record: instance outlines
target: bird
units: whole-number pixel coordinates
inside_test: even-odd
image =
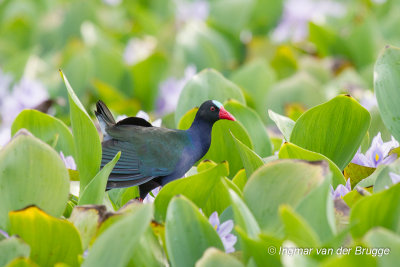
[[[185,130],[171,129],[160,127],[153,127],[151,123],[141,118],[135,117],[129,117],[117,122],[108,108],[100,99],[96,104],[95,114],[98,120],[103,135],[101,168],[111,161],[116,154],[121,150],[121,155],[108,178],[106,190],[135,186],[139,187],[139,200],[143,200],[150,191],[159,186],[163,186],[170,182],[183,177],[190,168],[208,152],[211,142],[212,127],[216,121],[223,119],[232,121],[236,120],[233,115],[226,111],[221,103],[215,100],[207,100],[201,104],[189,129]]]

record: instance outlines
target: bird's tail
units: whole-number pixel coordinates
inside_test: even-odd
[[[107,136],[106,129],[106,128],[111,126],[115,124],[116,123],[113,117],[113,116],[107,106],[100,100],[96,103],[96,106],[97,110],[95,110],[95,114],[99,122],[100,127],[102,132],[105,138]]]

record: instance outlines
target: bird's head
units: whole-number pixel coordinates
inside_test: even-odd
[[[221,103],[215,100],[208,100],[203,103],[200,107],[197,113],[197,117],[198,116],[203,120],[214,123],[220,119],[224,119],[234,121],[236,120],[233,115],[232,115],[227,111],[226,111]]]

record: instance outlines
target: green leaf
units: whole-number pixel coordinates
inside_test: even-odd
[[[155,218],[159,221],[164,221],[166,217],[167,208],[170,201],[175,195],[183,195],[196,204],[208,217],[212,212],[217,211],[220,215],[230,204],[230,198],[227,190],[230,188],[223,177],[228,174],[228,168],[227,163],[221,163],[214,167],[201,172],[195,175],[173,181],[164,186],[157,196],[154,203],[155,207]],[[236,188],[239,193],[241,191]]]
[[[288,141],[290,140],[290,136],[292,132],[295,122],[291,119],[287,117],[276,113],[271,110],[268,110],[269,117],[274,121],[276,125],[283,135],[286,141]]]
[[[75,206],[68,220],[73,223],[76,228],[79,232],[81,237],[82,245],[83,250],[87,249],[93,237],[95,236],[99,226],[99,224],[104,218],[106,211],[105,206],[87,205],[89,206]]]
[[[149,227],[152,215],[152,205],[140,205],[128,213],[122,218],[107,228],[96,240],[90,250],[87,259],[83,262],[82,266],[96,266],[100,267],[105,266],[109,266],[122,267],[127,265],[131,258],[133,253],[139,248],[139,241],[141,237]]]
[[[291,207],[286,205],[282,205],[279,209],[280,216],[284,226],[284,230],[286,235],[286,238],[294,242],[297,246],[302,247],[316,247],[320,245],[320,240],[315,232],[307,222],[307,221],[294,211]]]
[[[139,193],[138,186],[132,186],[134,187],[122,188],[118,188],[109,190],[108,193],[109,198],[115,210],[118,210],[123,206],[129,201],[132,199],[139,197]]]
[[[231,135],[236,145],[237,150],[238,150],[245,169],[246,171],[247,176],[250,177],[252,173],[264,164],[262,159],[252,150],[241,142],[231,133]]]
[[[339,266],[343,267],[364,266],[377,266],[376,260],[373,256],[365,254],[365,253],[361,255],[355,255],[355,253],[352,253],[342,256],[330,257],[319,265],[322,267],[335,267]],[[354,252],[356,248],[352,248],[352,252]]]
[[[172,265],[178,267],[194,266],[198,259],[200,259],[207,248],[212,247],[220,249],[224,249],[223,245],[216,231],[202,214],[196,206],[184,197],[180,196],[181,197],[174,197],[169,204],[166,219],[166,230],[165,234],[167,251]]]
[[[315,163],[291,160],[280,160],[265,165],[258,169],[250,178],[245,187],[243,192],[245,201],[263,231],[273,233],[279,228],[280,224],[279,225],[278,207],[284,203],[291,205],[292,207],[296,207],[304,197],[308,195],[312,190],[322,184],[328,172],[328,165],[324,162],[313,162]]]
[[[30,251],[30,247],[21,239],[17,237],[13,236],[11,238],[5,239],[0,242],[0,266],[5,266],[14,259],[16,258],[23,257],[29,257]]]
[[[38,265],[29,259],[25,258],[16,258],[7,265],[7,267],[39,267]],[[62,265],[62,263],[58,263],[58,265]]]
[[[290,139],[291,142],[301,147],[324,155],[331,159],[342,171],[352,159],[360,145],[370,125],[370,116],[367,110],[359,104],[351,97],[347,95],[340,95],[325,103],[315,107],[304,113],[297,121],[293,129]]]
[[[376,61],[374,69],[374,87],[379,109],[383,122],[392,134],[397,140],[400,140],[400,106],[398,105],[400,98],[400,90],[399,92],[398,87],[400,76],[399,62],[400,60],[400,48],[387,45]]]
[[[246,101],[250,107],[254,108],[260,116],[264,119],[265,114],[266,110],[266,95],[271,86],[276,82],[276,75],[274,70],[269,66],[265,60],[260,59],[256,59],[242,66],[232,73],[231,80],[242,88],[246,96]]]
[[[50,145],[57,139],[57,142],[55,148],[58,151],[62,151],[65,156],[71,155],[75,157],[75,150],[73,137],[70,131],[66,125],[60,120],[47,114],[41,112],[36,110],[23,110],[17,117],[14,121],[11,130],[11,135],[14,136],[19,129],[25,128],[35,136]]]
[[[235,99],[241,103],[245,103],[244,97],[239,87],[224,77],[218,72],[212,69],[206,69],[201,72],[188,81],[186,85],[180,94],[178,103],[175,114],[175,121],[179,122],[180,118],[187,112],[194,107],[198,107],[204,102],[208,100],[216,100],[223,103],[229,99]]]
[[[247,180],[247,175],[245,170],[243,169],[241,170],[239,170],[232,180],[233,183],[242,191],[248,179]]]
[[[90,117],[81,103],[75,94],[65,75],[60,70],[60,73],[63,79],[68,92],[72,130],[74,138],[76,155],[75,159],[80,175],[80,192],[83,192],[85,187],[86,187],[97,173],[99,169],[101,160],[101,145],[98,133],[96,128]]]
[[[62,215],[68,201],[69,185],[69,179],[67,170],[63,162],[57,152],[48,145],[36,138],[32,136],[26,130],[21,130],[0,152],[0,228],[4,229],[8,229],[8,213],[13,210],[21,209],[29,205],[37,205],[48,213],[57,217]]]
[[[252,213],[243,201],[234,191],[230,190],[230,195],[232,203],[232,209],[233,209],[235,225],[236,225],[242,229],[249,237],[254,239],[257,238],[257,237],[260,232],[260,228],[255,218]]]
[[[45,213],[41,210],[34,206],[32,206],[22,210],[10,212],[10,233],[20,236],[31,248],[30,258],[41,266],[52,266],[58,262],[62,262],[70,265],[71,266],[79,266],[78,255],[83,253],[79,234],[73,224],[65,220],[55,218]]]
[[[391,231],[387,230],[388,229],[377,227],[379,228],[374,228],[369,231],[363,238],[368,245],[372,248],[382,248],[384,251],[383,257],[378,254],[377,260],[378,262],[378,266],[396,266],[400,260],[400,236]],[[385,249],[389,253],[387,254],[385,253]]]
[[[257,113],[253,110],[249,108],[235,100],[228,100],[224,105],[227,111],[229,111],[244,127],[247,131],[251,139],[254,146],[254,151],[262,157],[266,157],[272,155],[272,145],[265,127],[261,119]]]
[[[244,265],[239,261],[235,258],[215,248],[208,248],[204,253],[202,257],[196,263],[195,267],[244,267]]]
[[[351,232],[354,238],[362,237],[367,231],[374,227],[379,226],[395,231],[399,232],[400,214],[400,197],[400,184],[397,184],[384,191],[363,198],[356,203],[351,210],[350,217],[350,223],[357,224],[357,226],[352,228]]]
[[[321,154],[304,149],[296,145],[285,142],[281,147],[279,154],[279,159],[298,159],[310,161],[315,161],[324,160],[328,162],[330,169],[332,173],[332,183],[335,189],[339,184],[345,184],[346,180],[344,178],[342,173],[335,163],[334,163],[328,158]]]
[[[121,152],[118,152],[111,161],[106,164],[90,182],[85,188],[81,195],[78,202],[78,205],[97,204],[102,204],[105,192],[107,181],[110,174],[115,165],[120,158]]]
[[[346,167],[344,170],[344,175],[346,179],[350,179],[351,184],[351,188],[354,188],[359,182],[372,174],[376,169],[377,168],[374,168],[358,165],[350,162]]]

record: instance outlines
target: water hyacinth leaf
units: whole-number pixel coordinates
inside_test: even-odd
[[[370,247],[375,248],[389,248],[390,251],[389,254],[379,257],[378,255],[377,259],[379,266],[396,266],[400,260],[400,236],[397,234],[384,228],[377,227],[377,228],[372,229],[362,238]]]
[[[45,143],[31,135],[26,130],[21,130],[0,152],[0,228],[7,229],[8,225],[8,213],[13,210],[21,209],[29,205],[36,205],[50,214],[57,217],[62,215],[68,200],[69,186],[69,179],[67,170],[57,152]]]
[[[138,186],[132,186],[134,187],[123,188],[119,188],[113,189],[108,191],[108,196],[114,208],[114,210],[118,210],[123,206],[129,201],[138,197],[139,197],[139,193]]]
[[[292,132],[290,139],[291,142],[303,148],[322,154],[331,159],[342,171],[352,159],[360,145],[369,127],[371,118],[368,111],[355,101],[351,96],[345,95],[340,95],[325,103],[312,108],[306,112],[297,120]]]
[[[25,128],[35,136],[50,145],[57,139],[55,149],[60,152],[61,150],[66,156],[70,155],[75,156],[75,151],[74,142],[72,134],[66,125],[60,120],[47,114],[41,112],[36,110],[23,110],[15,119],[11,128],[11,135],[14,136],[19,129]]]
[[[175,121],[178,122],[183,115],[195,106],[199,107],[204,101],[210,100],[216,100],[223,103],[229,99],[235,99],[241,103],[245,103],[244,97],[239,87],[224,77],[218,71],[211,69],[207,69],[202,71],[191,79],[188,82],[181,93],[179,99],[175,114]]]
[[[351,183],[351,187],[354,188],[356,184],[357,184],[362,180],[371,175],[376,169],[376,168],[369,167],[358,165],[353,163],[349,163],[344,170],[344,175],[346,179],[350,178]]]
[[[231,133],[235,135],[235,137],[248,147],[252,149],[253,145],[248,133],[243,126],[239,123],[235,121],[219,120],[214,125],[212,129],[211,144],[209,150],[206,154],[201,160],[211,160],[215,162],[221,162],[225,160],[229,162],[229,174],[232,178],[242,167],[243,169],[243,164],[240,155],[237,153],[230,153],[236,150],[236,146],[234,140],[230,137]],[[195,112],[197,112],[197,109],[192,109],[187,113],[183,116],[179,123],[178,129],[184,130],[189,128],[193,121],[195,116]]]
[[[397,184],[384,191],[368,196],[358,201],[351,210],[350,217],[350,223],[357,224],[357,227],[353,227],[351,230],[353,237],[358,238],[363,236],[367,231],[376,226],[380,226],[390,230],[398,232],[399,231],[400,215],[400,198],[400,184]]]
[[[209,160],[206,160],[202,161],[198,164],[197,169],[197,173],[199,173],[205,171],[214,167],[218,165],[218,164],[213,161]]]
[[[330,169],[332,173],[332,182],[334,189],[340,184],[344,184],[346,182],[342,173],[335,163],[334,163],[328,158],[321,154],[307,150],[296,145],[291,143],[285,142],[281,147],[279,154],[279,159],[298,159],[310,161],[315,161],[324,160],[328,162]]]
[[[274,70],[267,64],[266,60],[256,59],[248,63],[247,63],[231,74],[231,80],[242,88],[245,94],[246,100],[248,106],[254,108],[264,121],[266,109],[266,95],[268,91],[272,84],[276,82],[276,75]]]
[[[229,185],[225,181],[224,177],[228,174],[228,163],[221,163],[214,167],[201,172],[195,175],[173,181],[164,186],[157,196],[154,203],[155,207],[155,217],[157,221],[165,221],[168,204],[173,197],[178,194],[183,195],[196,204],[208,217],[212,212],[217,211],[220,215],[226,207],[230,205],[230,200],[228,192]],[[236,187],[237,192],[241,191]]]
[[[260,228],[255,218],[252,213],[243,201],[234,191],[231,190],[229,191],[232,203],[232,209],[233,209],[235,225],[236,225],[242,229],[250,238],[257,238],[257,237],[260,232]]]
[[[139,248],[139,241],[141,237],[149,227],[152,215],[152,205],[141,205],[130,211],[122,218],[121,218],[107,228],[96,240],[89,251],[89,255],[83,263],[82,266],[109,266],[122,267],[127,265],[131,258],[134,251]]]
[[[323,183],[325,176],[329,174],[328,169],[328,164],[324,162],[308,162],[293,160],[280,160],[265,165],[258,169],[250,178],[243,191],[244,199],[248,207],[253,214],[261,228],[265,232],[275,232],[279,227],[278,207],[284,203],[296,207],[301,201],[305,197],[314,189]]]
[[[90,117],[74,92],[65,75],[60,70],[60,73],[63,79],[68,92],[72,130],[74,138],[76,155],[75,160],[78,169],[80,173],[80,192],[83,192],[85,188],[97,173],[100,167],[101,157],[101,145],[98,133],[96,128]]]
[[[39,267],[36,263],[31,260],[27,258],[16,258],[7,265],[7,267]],[[58,262],[56,266],[60,265],[61,267],[63,264]]]
[[[55,218],[51,216],[34,206],[32,206],[22,210],[10,212],[10,233],[20,236],[31,248],[30,258],[41,266],[52,266],[59,262],[65,263],[71,266],[79,266],[78,255],[83,254],[80,237],[78,232],[74,225],[66,220]]]
[[[168,207],[166,222],[166,230],[165,234],[167,250],[172,266],[180,267],[193,266],[202,256],[205,251],[210,247],[214,247],[223,250],[224,248],[221,240],[216,231],[195,205],[183,196],[179,196],[172,199]]]
[[[243,169],[237,172],[237,173],[232,180],[233,183],[242,191],[248,179],[247,180],[247,175],[245,170]]]
[[[239,152],[239,154],[243,163],[243,165],[246,171],[247,176],[250,177],[252,173],[264,164],[262,159],[256,153],[241,142],[231,133],[231,135],[236,145],[236,147]]]
[[[381,116],[384,123],[396,140],[400,140],[400,128],[399,124],[400,118],[400,108],[398,104],[400,97],[400,93],[398,89],[398,85],[400,81],[400,71],[398,65],[400,58],[400,48],[387,45],[381,53],[375,64],[374,71],[374,88]]]
[[[295,122],[291,119],[287,117],[276,113],[271,110],[268,110],[268,112],[270,119],[274,121],[279,130],[280,130],[286,141],[289,141],[291,133],[295,124]]]
[[[244,265],[239,261],[235,258],[215,248],[210,248],[205,251],[203,255],[196,263],[195,267],[214,267],[218,266],[225,267],[244,267]]]
[[[88,206],[75,206],[68,220],[73,223],[79,232],[81,237],[82,245],[83,250],[87,249],[91,240],[95,235],[99,226],[99,224],[104,218],[106,211],[106,207],[104,206],[86,205]]]
[[[16,258],[23,257],[29,257],[30,251],[30,247],[21,239],[17,237],[13,236],[11,238],[5,239],[0,242],[0,266],[5,266],[14,259]]]
[[[118,152],[111,161],[106,164],[90,182],[85,188],[80,197],[77,205],[98,204],[102,204],[108,178],[112,170],[119,159],[122,152]]]
[[[272,155],[272,144],[269,137],[265,127],[259,115],[253,110],[247,107],[239,102],[235,100],[230,100],[224,103],[224,107],[242,124],[247,131],[251,139],[254,146],[254,151],[262,157],[266,157]]]
[[[314,189],[306,196],[305,196],[297,206],[295,210],[299,214],[304,218],[318,236],[319,240],[324,244],[332,240],[336,234],[335,213],[334,205],[332,200],[331,193],[331,180],[328,174],[322,184],[318,187]]]
[[[280,216],[284,227],[284,231],[287,239],[293,241],[299,247],[317,247],[320,245],[320,241],[317,235],[310,225],[309,225],[305,219],[294,211],[291,207],[286,205],[282,205],[279,209]]]

